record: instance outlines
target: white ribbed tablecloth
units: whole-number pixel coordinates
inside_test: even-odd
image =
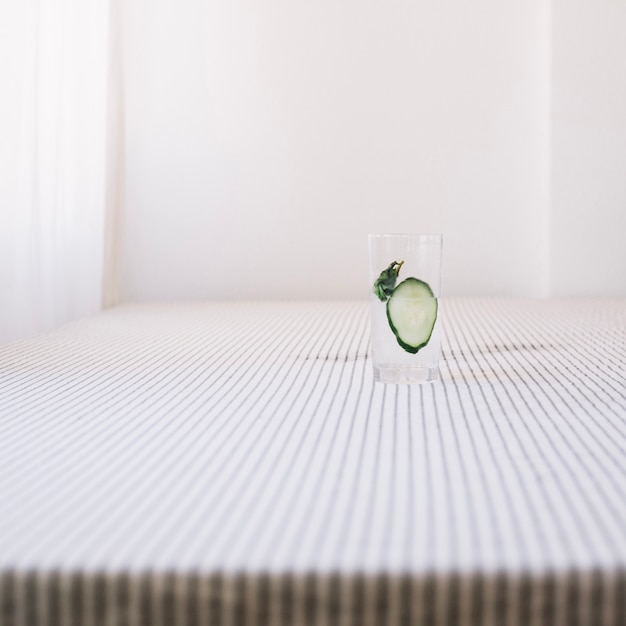
[[[518,625],[626,625],[626,299],[446,299],[443,303],[442,380],[421,386],[374,384],[369,353],[369,320],[366,302],[217,303],[121,306],[44,335],[0,348],[0,626],[36,625],[283,626]]]

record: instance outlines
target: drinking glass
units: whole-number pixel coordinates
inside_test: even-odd
[[[441,349],[441,300],[442,235],[404,234],[371,234],[369,238],[371,334],[372,359],[375,381],[387,383],[415,383],[432,382],[439,378],[439,364]]]

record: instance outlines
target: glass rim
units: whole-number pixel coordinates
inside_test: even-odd
[[[440,240],[444,237],[442,233],[423,234],[419,233],[369,233],[368,236],[370,239],[401,238],[406,238],[427,240],[429,239],[436,240]]]

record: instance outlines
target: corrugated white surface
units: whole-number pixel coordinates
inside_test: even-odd
[[[224,589],[241,574],[242,587],[221,598],[226,604],[238,596],[248,616],[257,614],[258,598],[298,597],[298,574],[313,576],[315,602],[325,604],[336,580],[382,575],[389,590],[401,579],[417,584],[443,575],[437,598],[447,597],[450,580],[466,581],[449,596],[496,611],[495,597],[509,597],[508,611],[519,620],[525,580],[530,580],[532,604],[555,608],[570,591],[577,598],[573,610],[604,611],[605,623],[619,623],[626,561],[626,300],[445,300],[443,380],[427,386],[375,385],[368,356],[369,324],[365,302],[203,304],[120,307],[40,337],[3,348],[0,352],[0,568],[4,571],[4,598],[18,598],[38,587],[22,571],[62,590],[63,572],[75,572],[88,587],[98,576],[137,586],[145,572],[152,584],[174,571],[173,597],[194,578],[200,589],[216,577]],[[413,594],[410,613],[392,623],[429,623]],[[485,582],[485,596],[466,590],[476,579]],[[596,595],[584,595],[589,576]],[[278,582],[291,575],[287,592]],[[64,597],[48,590],[42,597]]]

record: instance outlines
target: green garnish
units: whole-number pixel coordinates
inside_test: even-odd
[[[384,270],[376,280],[373,287],[373,292],[382,302],[386,302],[387,319],[399,345],[407,352],[414,354],[427,345],[433,332],[438,312],[438,301],[429,285],[423,281],[413,277],[407,278],[396,287],[399,272],[405,261],[394,261]]]
[[[387,319],[399,345],[407,352],[414,354],[427,345],[434,329],[438,311],[438,302],[428,284],[416,278],[408,277],[395,288],[386,305]]]
[[[373,287],[374,294],[384,303],[391,295],[395,287],[399,271],[405,261],[398,262],[394,261],[384,270],[376,280]]]

